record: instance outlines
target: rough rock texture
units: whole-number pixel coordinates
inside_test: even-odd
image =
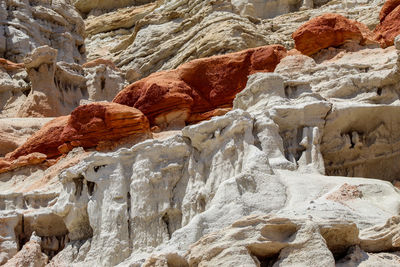
[[[6,155],[6,160],[12,160],[17,159],[22,156],[37,152],[45,154],[49,159],[67,153],[75,147],[86,147],[84,148],[96,147],[99,149],[114,145],[110,142],[117,142],[122,139],[131,139],[147,137],[150,131],[147,118],[137,109],[113,103],[95,103],[81,106],[74,110],[70,116],[59,117],[46,124],[22,145],[12,152]]]
[[[382,8],[380,15],[380,24],[375,28],[376,40],[380,42],[384,48],[393,45],[395,37],[400,34],[400,1],[388,0]]]
[[[113,62],[106,60],[97,59],[83,64],[84,73],[85,73],[87,93],[88,97],[87,101],[112,101],[115,96],[127,85],[125,79],[124,74],[115,66]]]
[[[17,64],[10,61],[4,59],[0,59],[0,118],[6,117],[10,117],[15,114],[17,109],[22,105],[30,91],[30,88],[26,72],[25,72],[23,64]]]
[[[2,116],[12,116],[25,100],[49,85],[58,92],[55,105],[68,115],[51,121],[25,143],[0,161],[0,211],[0,264],[19,265],[44,265],[49,259],[49,266],[380,266],[398,266],[400,243],[400,192],[393,184],[399,184],[399,129],[400,37],[395,38],[395,47],[381,48],[360,45],[359,41],[321,49],[310,58],[293,49],[283,58],[268,57],[263,48],[230,55],[192,61],[174,70],[155,74],[135,84],[150,81],[143,106],[156,112],[167,106],[171,111],[154,118],[153,139],[132,141],[132,134],[150,137],[149,123],[144,115],[134,108],[113,103],[97,103],[76,107],[80,104],[111,98],[126,84],[161,69],[171,69],[194,58],[234,51],[272,41],[290,47],[294,44],[290,36],[301,24],[326,12],[334,12],[361,22],[356,24],[362,36],[379,23],[379,9],[383,1],[319,1],[207,1],[166,0],[145,6],[116,9],[121,2],[110,1],[111,7],[93,8],[83,14],[87,22],[94,22],[87,44],[100,49],[91,51],[91,56],[112,46],[106,57],[81,65],[71,62],[59,62],[50,47],[38,49],[39,62],[48,52],[51,59],[33,67],[37,56],[29,55],[26,66],[28,74],[18,65],[2,60],[1,86],[5,85]],[[32,130],[17,127],[21,122],[34,129],[30,121],[7,119],[3,130],[26,139]],[[256,17],[266,17],[292,7],[300,11],[265,20]],[[80,146],[112,151],[85,152]],[[164,102],[157,98],[159,94],[178,102]],[[157,132],[174,126],[180,130]],[[183,104],[196,103],[188,109]],[[116,60],[117,68],[109,59]],[[200,98],[193,98],[194,91]]]
[[[150,2],[154,2],[154,0],[116,0],[112,1],[104,0],[73,0],[75,6],[80,12],[85,13],[89,13],[90,11],[103,10],[101,11],[108,10],[112,10],[118,8],[135,5],[140,5],[145,4]]]
[[[273,71],[282,58],[286,56],[286,50],[281,46],[268,46],[247,50],[231,54],[195,60],[182,65],[175,70],[156,73],[146,78],[132,84],[126,88],[116,96],[113,102],[135,107],[142,111],[149,119],[151,124],[164,129],[182,126],[186,124],[200,121],[216,115],[219,110],[231,108],[233,99],[246,85],[248,75],[258,72],[269,72]]]
[[[83,20],[73,6],[69,1],[61,0],[48,1],[46,0],[23,0],[19,1],[1,1],[0,6],[0,18],[2,22],[0,29],[0,57],[8,59],[14,62],[22,62],[24,57],[36,48],[44,45],[48,45],[58,50],[57,61],[65,61],[71,63],[81,63],[85,60],[84,35],[84,24]]]
[[[248,48],[272,44],[280,44],[288,48],[293,48],[294,44],[291,35],[295,30],[311,18],[319,16],[324,13],[337,13],[365,24],[369,29],[373,29],[379,22],[379,11],[385,0],[367,0],[362,2],[358,0],[332,1],[325,5],[325,1],[298,1],[290,1],[299,7],[307,2],[314,2],[314,8],[309,8],[293,13],[286,14],[270,19],[261,20],[256,16],[267,17],[273,16],[274,8],[284,7],[289,1],[255,1],[242,0],[230,1],[220,0],[216,1],[206,0],[187,1],[183,0],[158,1],[159,6],[153,10],[149,8],[141,9],[134,7],[116,10],[110,13],[98,16],[89,16],[86,20],[87,25],[99,25],[89,30],[100,32],[85,39],[89,59],[106,58],[113,60],[122,71],[127,71],[127,78],[131,82],[160,70],[172,69],[184,63],[194,59],[243,50]],[[134,21],[133,28],[120,27],[114,17],[119,18],[123,21]],[[107,25],[116,25],[113,30],[107,31],[108,27],[99,21],[108,21]],[[138,15],[130,16],[131,12]],[[142,19],[134,20],[142,16]]]
[[[306,55],[311,55],[316,53],[322,49],[330,47],[335,47],[343,44],[347,41],[354,41],[358,43],[363,44],[367,42],[367,38],[372,35],[368,28],[360,23],[355,22],[337,14],[325,14],[309,21],[297,29],[292,35],[295,43],[295,49]]]
[[[41,267],[48,263],[48,258],[41,250],[41,239],[33,234],[30,241],[26,243],[20,251],[12,258],[5,264],[3,266],[7,267],[18,266],[37,267]]]
[[[3,110],[0,116],[5,117],[53,117],[70,114],[75,108],[84,103],[96,101],[111,101],[126,85],[124,74],[110,61],[100,59],[83,64],[82,66],[74,63],[56,62],[57,54],[57,50],[47,46],[43,46],[34,50],[24,59],[26,72],[19,69],[19,66],[11,68],[9,62],[4,69],[9,71],[4,73],[5,80],[3,84],[4,88],[2,93]],[[30,81],[29,86],[25,81]],[[15,75],[15,68],[18,72]]]
[[[4,157],[8,152],[11,152],[21,145],[33,134],[40,129],[43,125],[52,119],[47,118],[43,119],[31,118],[18,119],[17,117],[12,119],[0,119],[0,157]]]

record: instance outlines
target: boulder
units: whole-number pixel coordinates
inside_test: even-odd
[[[350,20],[339,14],[325,14],[312,19],[304,24],[295,31],[292,36],[295,42],[295,48],[304,54],[310,56],[325,48],[338,46],[343,44],[347,41],[354,41],[362,44],[371,41],[372,34],[367,27],[362,24],[362,23]]]

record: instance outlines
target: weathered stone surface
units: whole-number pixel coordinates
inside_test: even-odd
[[[390,1],[390,0],[386,2],[381,11],[380,18],[380,24],[375,28],[376,40],[380,42],[383,47],[387,47],[393,45],[395,37],[400,34],[400,1]]]
[[[400,6],[400,1],[398,0],[386,0],[380,12],[379,16],[380,22],[383,22],[385,20],[386,16],[390,14],[399,4]]]
[[[108,60],[98,59],[83,64],[83,68],[85,73],[87,93],[88,95],[88,101],[112,101],[115,96],[127,85],[124,75],[114,64],[114,63]]]
[[[80,12],[84,13],[88,13],[93,10],[112,10],[118,8],[135,5],[140,5],[152,2],[154,2],[154,0],[116,0],[112,1],[104,0],[73,0],[75,6]]]
[[[324,13],[337,13],[365,24],[369,29],[373,29],[379,22],[379,11],[385,0],[366,0],[361,2],[357,0],[337,1],[331,1],[326,5],[321,6],[325,1],[313,1],[316,8],[307,8],[301,11],[282,15],[271,19],[259,20],[256,13],[260,12],[267,16],[269,12],[273,13],[275,8],[287,5],[287,1],[256,1],[240,0],[232,1],[218,0],[217,2],[208,0],[187,1],[183,0],[176,0],[172,1],[160,1],[160,6],[149,13],[145,12],[145,17],[135,22],[134,28],[128,29],[124,27],[92,35],[85,41],[88,48],[88,58],[93,59],[101,57],[111,59],[124,71],[131,72],[133,78],[130,82],[137,80],[157,71],[172,69],[184,63],[194,59],[243,50],[252,47],[273,44],[280,44],[288,48],[292,48],[294,44],[291,35],[295,30],[310,19],[319,16]],[[120,17],[123,21],[129,9],[127,8],[114,11],[108,14],[112,17]],[[108,15],[95,16],[95,14],[85,20],[92,25],[97,19],[104,20]],[[303,1],[289,1],[295,5],[301,6]],[[98,31],[108,26],[99,25]],[[131,7],[132,12],[137,7]]]
[[[25,244],[21,250],[12,258],[5,264],[3,266],[7,267],[18,266],[37,267],[41,267],[46,265],[48,261],[48,257],[41,251],[41,241],[40,237],[32,236],[31,240]]]
[[[1,27],[0,34],[0,57],[5,58],[14,62],[21,62],[26,55],[36,48],[44,45],[48,45],[58,50],[57,61],[65,61],[71,63],[81,63],[85,60],[84,37],[84,22],[76,10],[69,1],[59,0],[53,1],[41,0],[37,1],[29,0],[21,1],[2,1],[0,4],[1,9],[0,18],[6,26],[6,28]]]
[[[146,136],[149,134],[149,126],[147,118],[141,112],[136,109],[113,103],[94,103],[81,106],[74,110],[71,115],[57,118],[48,123],[30,138],[21,146],[11,153],[7,154],[6,159],[13,160],[25,155],[37,152],[45,154],[49,159],[67,153],[74,147],[86,147],[84,148],[108,146],[108,142],[117,141],[124,138]]]
[[[30,91],[30,88],[27,77],[27,73],[25,72],[23,64],[17,64],[10,61],[4,59],[0,59],[0,118],[7,117],[11,117],[16,114],[20,106],[25,100]]]
[[[365,43],[367,37],[371,37],[372,35],[368,28],[360,23],[357,23],[342,16],[337,14],[325,14],[309,21],[296,30],[292,35],[295,42],[295,48],[299,51],[306,55],[310,55],[314,54],[322,49],[330,47],[335,47],[343,44],[347,41],[353,41],[357,43]]]
[[[282,58],[286,56],[286,50],[281,46],[267,46],[247,50],[231,54],[195,60],[182,65],[175,70],[156,73],[146,78],[132,84],[126,88],[115,97],[114,102],[138,108],[148,117],[152,125],[156,125],[164,129],[183,126],[187,124],[207,119],[214,115],[217,110],[231,108],[234,96],[246,86],[247,76],[256,72],[269,72],[273,71]]]

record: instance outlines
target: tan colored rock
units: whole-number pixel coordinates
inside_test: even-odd
[[[16,266],[39,267],[44,267],[48,261],[48,257],[41,251],[40,238],[31,237],[31,240],[25,244],[21,250],[3,266],[7,267]]]
[[[150,2],[154,2],[154,0],[116,0],[109,2],[111,1],[103,0],[73,0],[75,6],[80,12],[85,13],[89,13],[90,11],[98,9],[103,10],[112,10],[114,9],[128,6],[145,4]]]

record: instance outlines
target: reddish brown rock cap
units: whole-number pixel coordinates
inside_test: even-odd
[[[249,75],[258,72],[272,72],[281,59],[286,56],[286,49],[279,45],[272,45],[245,50],[235,53],[194,60],[184,64],[174,70],[155,73],[130,85],[123,90],[114,98],[113,102],[131,106],[139,109],[149,118],[151,125],[158,125],[162,130],[174,126],[181,127],[187,124],[210,118],[216,114],[221,114],[231,108],[234,97],[245,88]]]
[[[351,40],[360,43],[365,42],[365,39],[370,39],[372,36],[367,27],[360,27],[361,23],[350,20],[339,14],[324,14],[324,15],[314,18],[301,26],[294,32],[292,36],[295,42],[295,48],[304,54],[310,56],[325,48],[337,46],[344,44],[346,41]]]
[[[84,105],[77,108],[68,116],[59,117],[51,121],[44,126],[21,146],[14,151],[6,155],[6,160],[14,160],[26,155],[36,152],[44,154],[49,158],[53,158],[68,152],[75,147],[82,147],[86,148],[95,147],[104,141],[116,142],[121,139],[137,135],[150,135],[149,123],[146,117],[138,110],[134,108],[113,103],[94,103],[92,104]]]
[[[383,48],[393,45],[395,37],[400,34],[400,0],[389,0],[385,2],[380,14],[380,18],[381,22],[375,29],[375,35],[376,35],[375,39],[380,43]]]

